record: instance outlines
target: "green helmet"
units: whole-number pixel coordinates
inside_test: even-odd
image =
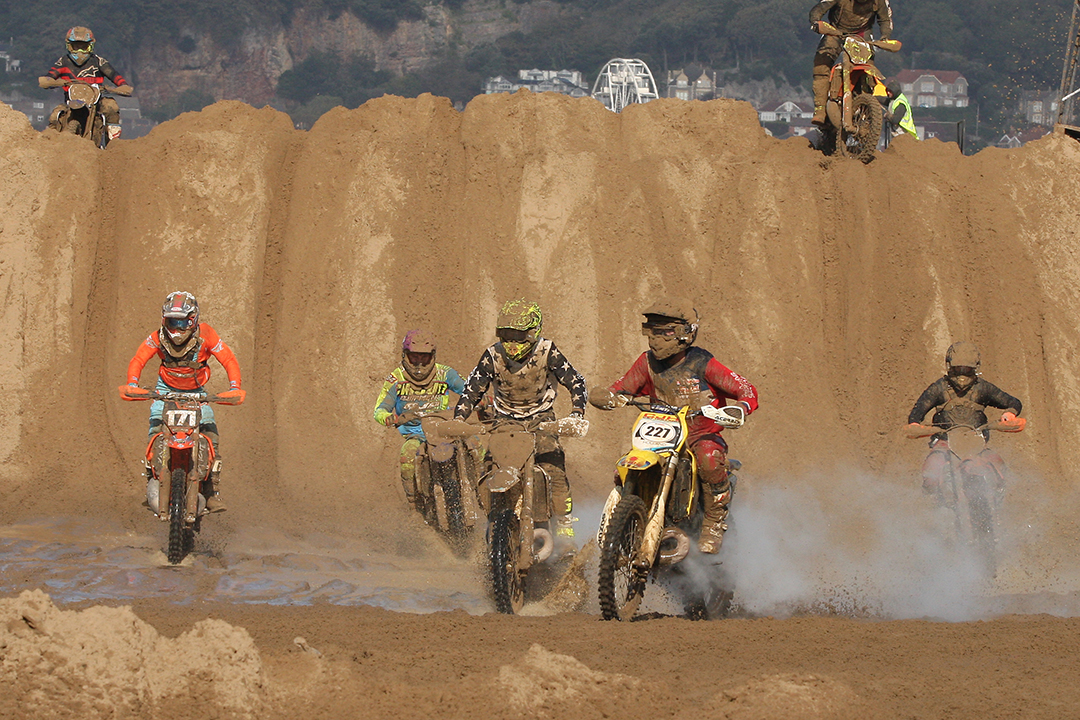
[[[539,339],[542,326],[542,313],[538,304],[524,299],[506,301],[499,311],[496,327],[496,334],[508,356],[515,360],[521,360],[528,354]]]

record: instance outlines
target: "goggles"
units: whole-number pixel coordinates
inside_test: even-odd
[[[496,335],[501,341],[508,342],[526,342],[529,338],[529,330],[520,330],[512,328],[496,328]]]
[[[658,325],[642,324],[642,335],[656,337],[674,337],[684,332],[685,328],[682,324],[670,324]]]
[[[164,324],[167,330],[182,331],[190,329],[194,326],[194,317],[186,317],[178,318],[168,317],[164,319]]]
[[[87,52],[92,50],[93,46],[93,43],[88,41],[70,41],[68,44],[69,49],[74,52],[79,51],[83,51]]]
[[[406,352],[406,359],[412,366],[423,367],[429,365],[433,360],[434,353]]]
[[[951,377],[961,377],[959,376],[973,377],[977,377],[977,370],[975,367],[967,366],[953,366],[948,368],[948,375]]]

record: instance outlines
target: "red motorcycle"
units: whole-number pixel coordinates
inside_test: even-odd
[[[865,163],[873,159],[880,138],[883,116],[882,108],[875,95],[875,89],[880,85],[882,94],[884,77],[874,64],[874,47],[893,52],[900,51],[901,43],[895,40],[868,40],[859,35],[845,35],[827,22],[819,22],[821,33],[843,38],[842,49],[830,72],[830,85],[826,107],[826,122],[822,129],[824,154],[833,155],[838,149],[841,155],[858,159]]]
[[[163,393],[153,390],[124,385],[118,389],[123,400],[159,400],[163,402],[162,430],[152,437],[147,447],[145,459],[149,469],[147,489],[147,504],[158,518],[169,523],[167,558],[170,564],[178,564],[194,548],[194,535],[200,531],[202,518],[206,513],[206,499],[212,492],[211,474],[220,469],[212,443],[199,431],[202,406],[210,403],[239,405],[243,398],[223,398],[218,395],[209,396],[203,393],[174,391]]]

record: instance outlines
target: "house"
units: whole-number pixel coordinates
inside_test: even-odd
[[[1042,91],[1025,91],[1021,92],[1020,111],[1028,123],[1033,125],[1050,126],[1056,122],[1059,105],[1057,92],[1053,90],[1044,90]]]
[[[49,114],[56,103],[47,103],[41,100],[24,98],[20,93],[8,98],[0,99],[13,109],[25,115],[35,130],[42,130],[47,126]]]
[[[551,70],[529,69],[530,70],[519,70],[517,79],[510,79],[500,75],[486,79],[483,86],[485,94],[505,92],[509,93],[524,88],[532,92],[555,92],[573,97],[587,97],[590,93],[584,85],[585,81],[582,72],[574,70]]]
[[[930,108],[937,107],[965,107],[969,106],[968,81],[958,71],[922,70],[901,70],[894,78],[900,83],[902,91],[914,106]]]
[[[708,100],[717,98],[716,72],[704,71],[700,68],[688,68],[667,72],[667,85],[664,97],[686,100]]]
[[[767,103],[760,108],[758,112],[760,122],[782,122],[790,124],[796,119],[802,119],[809,120],[813,114],[812,109],[809,105],[805,107],[793,101],[774,101]]]
[[[995,147],[1002,148],[1016,148],[1020,147],[1022,143],[1017,135],[1010,135],[1006,133],[995,143]]]
[[[21,72],[21,61],[12,57],[10,47],[5,44],[0,44],[0,59],[3,63],[5,73],[16,73]]]

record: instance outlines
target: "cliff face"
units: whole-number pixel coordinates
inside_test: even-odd
[[[135,53],[135,71],[139,81],[139,97],[150,107],[166,102],[191,89],[206,92],[216,99],[238,99],[256,106],[264,105],[274,94],[278,76],[315,52],[334,52],[344,57],[364,54],[374,59],[378,69],[400,74],[420,69],[444,53],[452,42],[464,50],[514,31],[528,32],[539,23],[561,11],[558,4],[549,0],[518,4],[492,0],[469,0],[456,12],[439,5],[425,7],[425,19],[401,23],[393,32],[378,32],[347,12],[331,19],[325,11],[301,10],[287,26],[277,23],[249,28],[234,47],[222,47],[206,33],[180,31],[194,40],[194,48],[188,53],[173,49],[164,63],[159,47],[143,47]]]

